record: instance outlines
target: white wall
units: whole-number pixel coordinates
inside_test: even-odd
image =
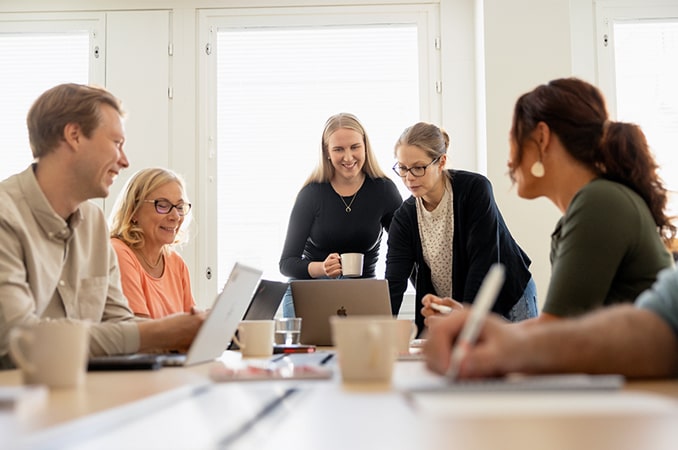
[[[507,177],[508,134],[514,101],[522,93],[545,81],[574,74],[594,81],[593,0],[434,0],[430,3],[440,3],[442,48],[441,77],[443,83],[442,106],[442,126],[450,133],[452,140],[451,158],[453,166],[487,173],[494,185],[497,200],[511,231],[533,260],[532,270],[538,285],[540,300],[544,298],[550,272],[548,257],[551,232],[560,214],[547,200],[526,201],[518,198]],[[107,75],[116,88],[112,90],[133,108],[126,127],[131,138],[128,145],[135,168],[147,165],[166,165],[186,175],[189,190],[198,204],[202,190],[199,186],[207,181],[197,179],[197,134],[196,114],[197,76],[196,8],[250,7],[254,6],[364,4],[369,1],[319,0],[222,0],[101,0],[97,2],[82,0],[1,0],[0,12],[71,11],[114,11],[159,10],[147,15],[154,20],[169,14],[170,28],[165,30],[174,47],[174,54],[165,65],[149,63],[142,58],[138,63],[119,68],[127,73],[114,73],[117,67],[108,67]],[[138,91],[147,89],[142,85],[130,86],[125,77],[150,69],[167,74],[168,86],[174,87],[174,99],[168,103],[160,99],[164,87],[154,86],[152,97],[163,105],[157,112]],[[207,236],[194,236],[190,245],[183,252],[194,277],[202,275],[201,256],[209,241]],[[162,59],[161,41],[130,41],[137,58],[140,50],[153,45],[155,57]],[[157,138],[146,130],[148,118],[153,118],[154,126],[166,130],[166,137]],[[109,24],[124,33],[126,25],[113,20]],[[373,0],[368,3],[409,3],[401,0]],[[144,22],[129,23],[131,28],[144,27]],[[124,49],[116,48],[116,55],[124,54]],[[207,296],[207,292],[196,292],[197,297]],[[133,114],[141,110],[144,120]],[[204,216],[198,215],[195,220],[209,220]],[[111,16],[115,19],[124,18],[126,14]]]
[[[549,0],[537,2],[529,0],[485,0],[484,4],[485,78],[488,174],[494,185],[496,197],[508,225],[517,240],[532,259],[532,272],[537,284],[540,304],[545,297],[550,273],[549,253],[550,247],[550,235],[559,216],[559,212],[548,200],[540,199],[530,201],[519,199],[506,174],[509,149],[508,137],[514,104],[517,97],[538,85],[554,78],[569,76],[571,72],[571,57],[569,4],[568,0]]]

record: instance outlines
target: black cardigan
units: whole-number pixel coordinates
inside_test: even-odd
[[[493,263],[499,261],[506,266],[506,280],[493,308],[494,312],[506,316],[522,295],[531,277],[529,269],[531,262],[529,258],[512,237],[494,200],[491,184],[487,178],[479,174],[458,170],[448,170],[452,183],[454,217],[452,295],[455,300],[465,303],[472,303],[485,275]],[[409,277],[413,282],[416,290],[415,303],[415,318],[420,334],[424,327],[424,318],[420,313],[422,297],[426,294],[435,292],[431,278],[431,271],[424,261],[414,197],[409,197],[395,213],[388,234],[388,250],[386,262],[386,278],[389,282],[390,295],[393,315],[398,315]]]

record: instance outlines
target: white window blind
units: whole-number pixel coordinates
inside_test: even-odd
[[[678,18],[674,19],[633,21],[621,21],[614,24],[614,44],[616,87],[617,120],[638,123],[646,135],[651,149],[660,165],[660,174],[668,187],[672,192],[670,208],[670,214],[674,216],[678,215],[678,153],[675,148],[678,136]]]
[[[87,83],[89,76],[89,31],[81,31],[50,33],[7,33],[0,30],[0,98],[0,122],[4,131],[0,134],[0,146],[3,152],[3,163],[0,167],[0,180],[26,168],[32,160],[26,126],[26,116],[31,105],[40,94],[52,86],[65,82]]]
[[[222,29],[217,34],[217,185],[218,285],[222,286],[234,261],[242,261],[264,269],[264,278],[283,279],[278,267],[290,212],[299,189],[318,161],[323,126],[328,117],[339,112],[350,112],[357,115],[365,127],[383,170],[392,178],[405,197],[407,191],[390,169],[394,162],[393,145],[404,128],[420,119],[420,92],[417,26],[413,24],[351,26],[242,29]],[[386,241],[384,235],[377,276],[383,278]]]

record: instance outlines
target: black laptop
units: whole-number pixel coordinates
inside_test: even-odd
[[[257,288],[243,317],[243,320],[273,320],[279,307],[283,297],[288,287],[289,283],[262,279]],[[231,342],[229,349],[233,350],[239,348],[235,342]]]
[[[289,283],[262,279],[259,284],[245,313],[243,320],[272,320],[275,316],[284,295],[288,287]]]

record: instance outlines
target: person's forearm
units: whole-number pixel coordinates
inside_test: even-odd
[[[670,327],[658,316],[652,312],[636,308],[630,305],[606,308],[578,319],[557,321],[557,323],[537,324],[526,328],[526,337],[523,366],[527,372],[574,372],[597,373],[619,373],[631,378],[676,376],[678,372],[678,340]]]
[[[323,277],[326,275],[323,267],[323,261],[315,261],[308,264],[308,271],[309,275],[313,278],[318,278]]]
[[[563,318],[551,314],[542,312],[536,317],[531,318],[520,321],[515,323],[516,326],[531,326],[559,320]]]
[[[140,352],[150,352],[165,349],[167,337],[167,333],[163,333],[162,321],[146,320],[148,321],[139,321],[138,323],[140,343]]]

